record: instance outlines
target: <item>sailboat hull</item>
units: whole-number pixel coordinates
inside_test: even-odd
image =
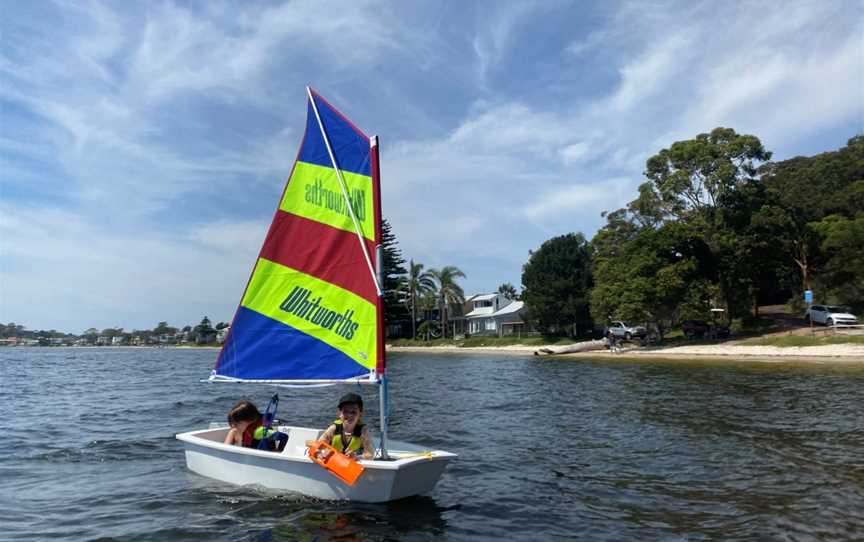
[[[433,489],[454,454],[397,441],[388,441],[388,453],[396,459],[390,461],[360,460],[365,470],[353,486],[349,486],[328,471],[311,461],[306,455],[305,441],[317,438],[321,431],[307,428],[283,426],[278,428],[290,436],[284,451],[280,453],[264,451],[222,444],[228,429],[211,429],[178,434],[177,438],[184,443],[187,468],[200,475],[236,485],[257,485],[279,491],[292,492],[316,498],[375,503],[386,502],[429,492]]]

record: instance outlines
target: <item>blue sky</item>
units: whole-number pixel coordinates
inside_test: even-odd
[[[205,314],[215,321],[231,319],[296,153],[305,117],[305,85],[312,85],[367,133],[381,136],[383,208],[405,255],[432,267],[456,265],[466,273],[465,293],[490,292],[505,280],[518,286],[528,252],[552,236],[581,231],[590,239],[604,222],[600,212],[617,209],[635,197],[646,158],[672,143],[724,125],[759,137],[777,160],[836,149],[864,128],[864,16],[860,2],[366,2],[74,2],[4,2],[0,33],[0,321],[78,333],[88,327],[153,328],[160,319],[175,325],[196,324]]]

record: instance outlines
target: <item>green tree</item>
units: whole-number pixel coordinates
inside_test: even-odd
[[[446,337],[449,307],[450,305],[459,304],[464,304],[464,292],[460,286],[455,282],[459,278],[466,278],[465,274],[455,266],[446,266],[440,269],[429,269],[429,275],[436,284],[439,313],[439,319],[442,336]]]
[[[212,327],[210,319],[206,316],[204,316],[198,325],[194,327],[193,333],[197,344],[206,344],[212,342],[215,338],[216,332]]]
[[[588,244],[581,233],[571,233],[545,241],[537,251],[530,252],[529,261],[523,266],[522,281],[522,298],[528,308],[530,316],[540,330],[547,332],[566,330],[575,333],[575,327],[581,324],[587,325],[589,321],[588,296],[592,286],[591,269],[591,261]]]
[[[26,328],[22,325],[16,324],[14,322],[10,322],[4,326],[0,325],[0,336],[5,337],[21,337]]]
[[[637,230],[633,223],[621,219],[622,213],[609,214],[609,221],[592,240],[592,266],[595,283],[590,296],[593,321],[608,323],[611,318],[634,322],[653,324],[662,339],[664,327],[680,317],[703,318],[708,316],[709,301],[713,290],[702,269],[700,255],[706,249],[699,239],[689,239],[687,228],[676,222],[667,222],[657,229],[646,227]]]
[[[152,331],[152,334],[156,336],[169,335],[173,335],[177,333],[177,328],[169,326],[167,322],[161,320],[157,325]]]
[[[417,331],[420,335],[424,337],[427,342],[433,338],[437,338],[441,336],[440,331],[440,327],[439,323],[432,320],[426,320],[421,323]]]
[[[860,310],[864,307],[864,210],[852,220],[840,215],[830,215],[810,226],[821,236],[822,242],[820,248],[828,257],[821,277],[818,283],[824,299],[850,305]]]
[[[94,345],[98,338],[99,331],[95,328],[91,327],[82,332],[82,336],[86,341],[90,345]]]
[[[864,171],[864,134],[850,139],[844,148],[810,157],[797,157],[781,162],[765,164],[762,169],[762,178],[767,190],[768,201],[760,210],[755,220],[763,229],[763,235],[772,239],[784,252],[787,258],[794,263],[799,275],[796,286],[798,290],[812,289],[813,276],[826,262],[826,256],[821,249],[822,237],[812,225],[833,214],[853,219],[858,212],[864,211]]]
[[[407,309],[410,310],[412,323],[412,338],[416,338],[417,334],[416,324],[417,320],[417,310],[419,300],[435,291],[436,286],[429,272],[423,270],[424,266],[420,262],[415,263],[413,259],[409,263],[409,267],[407,276],[401,285],[403,292],[403,296]]]
[[[385,320],[392,323],[403,321],[407,316],[402,285],[406,275],[405,261],[398,246],[398,242],[389,222],[385,218],[382,222],[383,283],[384,293],[384,308]]]
[[[515,287],[511,283],[507,282],[501,284],[498,288],[497,293],[504,295],[505,298],[509,300],[514,300],[518,299],[518,295]]]
[[[683,223],[705,242],[716,270],[716,280],[720,297],[731,312],[739,311],[741,291],[751,293],[754,279],[740,263],[755,246],[745,243],[751,215],[743,211],[752,207],[753,197],[758,194],[758,167],[772,157],[756,136],[740,135],[730,128],[716,128],[709,134],[700,134],[694,139],[676,142],[647,161],[645,174],[652,184],[640,190],[639,204],[631,207],[645,222],[671,218]],[[638,205],[647,204],[649,212],[643,217]]]

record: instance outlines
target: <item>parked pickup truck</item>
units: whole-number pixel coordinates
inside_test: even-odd
[[[615,336],[626,340],[630,340],[635,337],[639,338],[643,338],[647,336],[647,328],[640,326],[628,326],[624,321],[613,321],[610,325],[608,329]]]

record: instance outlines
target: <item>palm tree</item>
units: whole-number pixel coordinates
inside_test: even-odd
[[[418,299],[428,295],[436,288],[429,271],[423,271],[423,264],[414,262],[412,258],[409,263],[408,275],[403,280],[401,285],[405,298],[406,307],[411,310],[412,320],[412,338],[416,338],[416,315]]]
[[[418,329],[418,333],[425,336],[425,340],[428,341],[432,338],[436,338],[440,337],[440,330],[434,321],[429,319],[434,310],[437,303],[437,291],[433,285],[433,289],[424,294],[418,301],[419,306],[423,311],[424,317],[424,321]]]
[[[518,299],[518,295],[515,288],[511,283],[507,282],[500,285],[497,291],[498,294],[503,294],[505,298],[512,301]]]
[[[455,266],[446,266],[439,270],[430,268],[429,273],[436,283],[438,290],[439,318],[440,317],[442,337],[446,336],[447,308],[450,304],[464,304],[464,293],[462,289],[455,281],[458,278],[466,278],[465,274]]]

